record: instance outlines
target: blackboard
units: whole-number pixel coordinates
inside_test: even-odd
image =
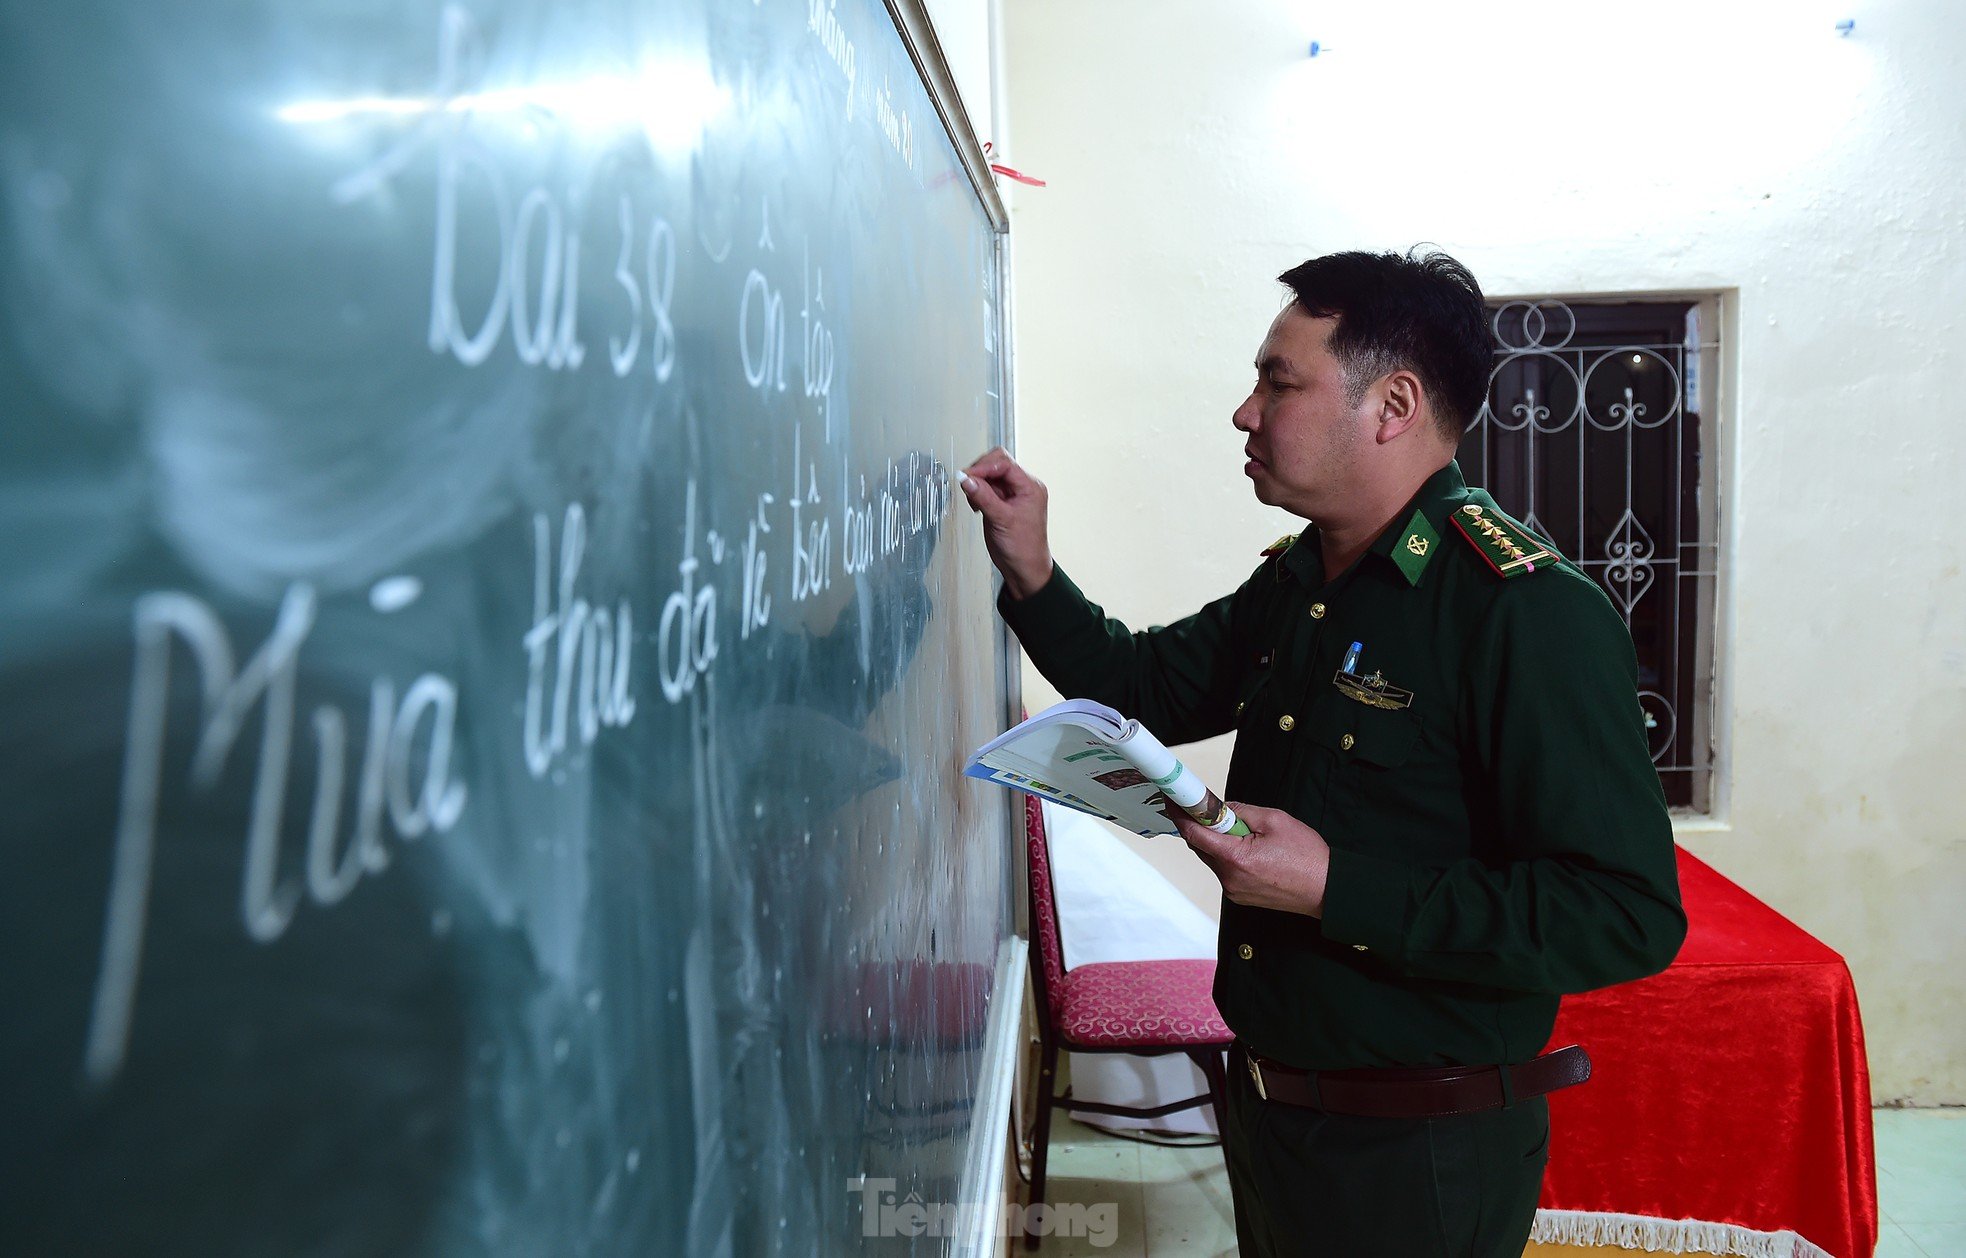
[[[68,0],[0,0],[0,1102],[0,1254],[619,1255],[842,1252],[869,1244],[861,1176],[932,1205],[959,1198],[992,1012],[1012,925],[1008,804],[958,775],[963,754],[1000,728],[1011,683],[985,555],[952,484],[955,467],[1004,435],[1000,207],[945,97],[928,92],[906,19],[873,0]],[[934,1252],[951,1243],[935,1230],[879,1243]]]

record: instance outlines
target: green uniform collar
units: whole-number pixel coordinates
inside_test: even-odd
[[[1457,462],[1451,462],[1432,475],[1369,548],[1368,556],[1376,555],[1396,568],[1408,585],[1417,585],[1439,550],[1452,512],[1469,497],[1469,491]],[[1311,588],[1321,586],[1326,578],[1314,523],[1284,555],[1284,564]]]

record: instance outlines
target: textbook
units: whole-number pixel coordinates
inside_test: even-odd
[[[976,751],[966,767],[964,775],[998,783],[1110,821],[1144,837],[1178,832],[1160,807],[1172,800],[1199,823],[1223,834],[1247,835],[1249,831],[1232,810],[1148,730],[1108,706],[1078,698],[1059,703],[1022,722]]]

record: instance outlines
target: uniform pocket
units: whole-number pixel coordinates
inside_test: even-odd
[[[1394,768],[1407,760],[1419,736],[1418,716],[1410,709],[1382,709],[1348,698],[1334,689],[1312,705],[1310,738],[1337,754],[1342,760],[1362,762],[1380,768]]]
[[[1433,1120],[1429,1123],[1434,1161],[1434,1185],[1444,1252],[1452,1256],[1521,1254],[1533,1223],[1548,1151],[1548,1108],[1537,1098],[1508,1108]]]
[[[1548,1159],[1551,1130],[1547,1105],[1534,1107],[1540,1114],[1540,1124],[1531,1132],[1535,1137],[1529,1151],[1522,1156],[1523,1163],[1536,1164],[1546,1163]]]

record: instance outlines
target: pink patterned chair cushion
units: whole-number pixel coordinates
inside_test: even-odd
[[[1116,1050],[1194,1045],[1228,1045],[1233,1036],[1212,1002],[1211,991],[1216,962],[1200,959],[1090,963],[1064,972],[1057,1028],[1067,1047]]]

